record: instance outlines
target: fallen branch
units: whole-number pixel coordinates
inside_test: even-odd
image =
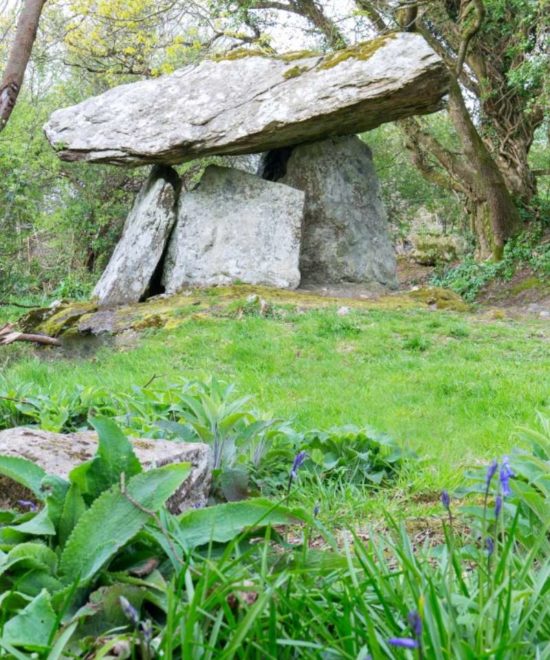
[[[61,346],[62,344],[58,339],[44,335],[38,334],[29,334],[16,331],[13,324],[9,324],[0,329],[0,345],[7,345],[18,341],[36,343],[46,345]]]

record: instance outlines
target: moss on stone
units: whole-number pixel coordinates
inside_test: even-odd
[[[310,57],[321,57],[323,54],[317,51],[305,50],[291,52],[279,54],[257,48],[256,49],[248,48],[239,48],[234,50],[223,52],[225,53],[213,54],[208,58],[215,62],[228,61],[232,61],[242,59],[248,57],[261,57],[289,63]]]
[[[210,59],[215,62],[239,60],[248,57],[254,57],[273,58],[272,54],[266,51],[259,49],[240,48],[218,54],[211,55]]]
[[[377,37],[372,40],[354,45],[327,55],[319,65],[317,69],[324,70],[330,69],[349,59],[364,60],[368,60],[378,50],[387,43],[388,39],[395,38],[395,33],[391,33]]]
[[[43,321],[38,327],[38,331],[52,337],[58,337],[66,333],[74,327],[84,314],[91,313],[97,311],[97,304],[94,302],[78,302],[74,303],[70,303],[62,307],[51,316]]]
[[[432,287],[411,291],[408,295],[414,300],[436,308],[440,310],[446,310],[462,312],[467,312],[470,308],[459,295],[452,291],[444,288]]]
[[[295,66],[289,69],[283,74],[285,79],[291,79],[299,76],[303,73],[309,70],[307,67]]]

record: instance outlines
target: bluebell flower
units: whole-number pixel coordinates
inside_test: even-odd
[[[421,638],[422,634],[422,621],[420,616],[417,611],[411,611],[408,615],[408,622],[411,629],[416,639]]]
[[[124,596],[119,596],[119,602],[123,612],[127,619],[129,619],[134,626],[138,626],[140,620],[138,611],[133,606]]]
[[[494,541],[492,537],[487,537],[485,543],[487,553],[490,557],[493,554],[494,550]]]
[[[510,478],[515,476],[509,464],[509,459],[506,455],[503,459],[499,475],[502,492],[503,496],[510,496],[512,493],[509,482]]]
[[[320,511],[320,505],[318,504],[314,505],[313,514],[315,518],[319,515]]]
[[[490,485],[493,478],[497,471],[498,467],[498,463],[495,459],[490,465],[487,470],[486,479],[486,489],[489,490]]]
[[[410,638],[391,638],[387,640],[389,644],[396,647],[408,649],[414,649],[419,648],[419,643],[417,640]]]
[[[450,506],[450,496],[448,492],[449,491],[443,490],[440,497],[440,500],[445,509],[449,510]]]
[[[291,479],[295,479],[298,471],[301,466],[307,458],[307,452],[301,450],[296,456],[293,462],[291,473]]]
[[[495,508],[494,512],[495,514],[495,518],[498,518],[501,512],[502,508],[502,498],[499,494],[496,498],[495,503]]]
[[[288,484],[287,489],[287,497],[290,493],[291,488],[294,480],[296,479],[298,471],[301,466],[308,457],[307,452],[301,450],[295,457],[290,471]]]
[[[35,512],[39,509],[38,508],[37,506],[34,502],[26,500],[17,500],[17,502],[20,506],[21,507],[28,510],[28,511]]]

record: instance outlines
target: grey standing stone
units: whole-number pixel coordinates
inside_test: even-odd
[[[319,283],[351,282],[380,284],[392,288],[396,287],[396,259],[389,235],[387,217],[379,192],[379,182],[374,168],[370,148],[356,136],[348,136],[271,152],[266,158],[264,165],[264,176],[306,192],[306,206],[302,237],[300,267],[304,281]]]
[[[177,223],[171,237],[166,257],[163,283],[167,293],[173,293],[187,285],[205,285],[228,284],[235,281],[285,288],[296,288],[300,283],[299,261],[301,230],[305,197],[304,193],[282,184],[270,182],[235,169],[209,166],[197,189],[181,195]]]
[[[73,468],[93,457],[97,449],[98,441],[96,432],[83,432],[67,434],[54,433],[36,429],[20,427],[0,431],[0,455],[24,458],[37,464],[49,474],[58,476],[66,479]],[[136,455],[145,470],[172,463],[189,462],[192,469],[187,479],[167,503],[171,512],[178,513],[189,508],[207,505],[211,481],[211,451],[207,445],[200,443],[186,443],[173,441],[130,438]],[[22,493],[17,485],[5,477],[0,476],[0,500],[3,506],[15,506]]]
[[[155,166],[137,197],[133,208],[126,221],[122,237],[116,247],[108,265],[93,291],[93,295],[102,306],[137,302],[143,297],[162,258],[168,238],[176,219],[176,204],[179,187],[179,177],[173,168],[162,166]]]
[[[47,138],[63,160],[137,165],[151,163],[177,164],[208,155],[235,155],[260,152],[329,137],[363,132],[386,122],[439,110],[449,85],[449,73],[445,64],[419,34],[392,33],[336,53],[274,58],[256,52],[233,54],[218,61],[208,60],[180,69],[172,74],[117,87],[72,107],[56,111],[45,126]]]

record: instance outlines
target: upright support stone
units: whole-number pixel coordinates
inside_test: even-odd
[[[196,189],[181,196],[177,223],[171,237],[166,257],[163,281],[166,292],[173,293],[187,285],[207,285],[226,284],[237,281],[286,288],[296,288],[300,282],[299,261],[301,230],[305,197],[304,193],[288,186],[263,180],[253,175],[234,169],[210,166]]]
[[[376,283],[394,288],[396,284],[396,261],[389,235],[386,213],[380,196],[378,179],[372,163],[372,155],[368,146],[355,136],[347,136],[270,152],[264,159],[263,176],[306,192],[305,218],[303,226],[300,265],[303,281],[320,283],[355,282],[362,283]]]
[[[176,204],[180,186],[180,180],[175,170],[166,166],[155,166],[139,194],[125,224],[122,237],[117,245],[108,265],[92,293],[102,306],[138,302],[147,291],[157,268],[162,259],[167,241],[176,219]]]

